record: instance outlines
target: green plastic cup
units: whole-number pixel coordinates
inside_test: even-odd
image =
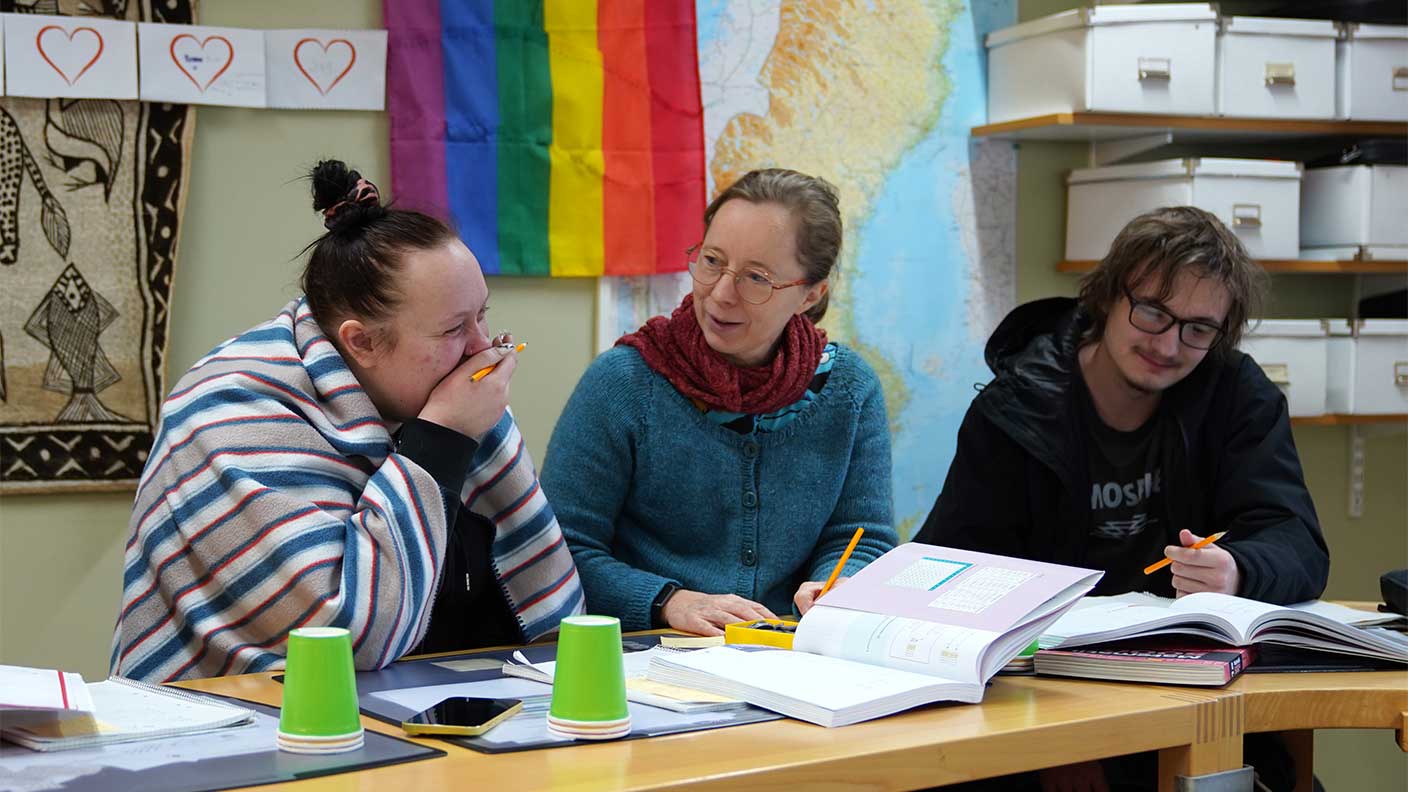
[[[629,717],[626,697],[620,622],[616,617],[583,615],[564,618],[561,622],[552,696],[549,714],[553,718],[574,723],[615,722]]]
[[[333,738],[358,734],[362,729],[359,713],[350,635],[345,628],[316,627],[296,629],[290,632],[287,644],[287,654],[279,728],[280,733],[294,737]]]

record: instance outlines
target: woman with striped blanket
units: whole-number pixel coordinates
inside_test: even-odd
[[[487,285],[474,256],[444,223],[423,214],[383,207],[375,187],[340,162],[329,160],[312,171],[314,208],[323,213],[327,233],[313,243],[303,278],[304,293],[274,318],[222,344],[192,367],[164,402],[159,430],[138,489],[124,561],[123,600],[113,642],[112,671],[153,682],[282,668],[287,633],[305,625],[349,628],[358,669],[378,669],[406,654],[522,642],[555,630],[561,617],[582,612],[583,594],[575,567],[506,402],[516,358],[507,333],[490,338],[486,331]],[[472,374],[496,366],[476,382]]]

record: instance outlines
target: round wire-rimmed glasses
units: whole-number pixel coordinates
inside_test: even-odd
[[[764,270],[757,268],[747,268],[737,272],[730,269],[718,258],[701,252],[702,243],[686,249],[688,268],[692,278],[698,283],[705,286],[713,286],[727,273],[732,275],[739,297],[750,304],[758,305],[768,302],[775,291],[809,283],[805,278],[785,283],[778,283]]]

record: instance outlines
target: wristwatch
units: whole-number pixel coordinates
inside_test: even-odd
[[[650,620],[653,628],[661,628],[669,626],[663,616],[663,609],[670,598],[680,589],[679,585],[673,582],[667,582],[654,599],[650,608]]]

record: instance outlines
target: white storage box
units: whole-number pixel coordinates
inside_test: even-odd
[[[1299,163],[1264,160],[1193,158],[1075,170],[1068,176],[1068,201],[1066,251],[1067,260],[1097,260],[1103,258],[1118,232],[1133,218],[1158,207],[1192,205],[1213,213],[1239,237],[1254,259],[1295,259],[1299,252],[1299,207],[1301,167]]]
[[[1071,10],[999,30],[988,35],[988,123],[1063,112],[1086,111],[1195,115],[1215,114],[1216,13],[1210,4],[1105,5]]]
[[[1327,333],[1325,323],[1320,320],[1266,320],[1249,325],[1240,345],[1241,350],[1252,356],[1272,382],[1279,387],[1288,400],[1289,414],[1294,417],[1323,415],[1326,410]]]
[[[1335,56],[1337,29],[1331,21],[1243,17],[1225,17],[1221,20],[1217,42],[1217,110],[1220,115],[1259,118],[1332,119],[1336,114]]]
[[[1335,167],[1307,169],[1303,174],[1300,213],[1301,244],[1305,247],[1365,246],[1408,246],[1408,165],[1346,165]]]
[[[1340,38],[1337,44],[1337,110],[1340,118],[1356,120],[1408,121],[1408,26],[1356,24],[1349,23],[1341,26]]]
[[[1328,324],[1327,412],[1353,414],[1408,414],[1408,320],[1384,319],[1367,319],[1360,322],[1357,336],[1352,335],[1349,321],[1332,319]]]

